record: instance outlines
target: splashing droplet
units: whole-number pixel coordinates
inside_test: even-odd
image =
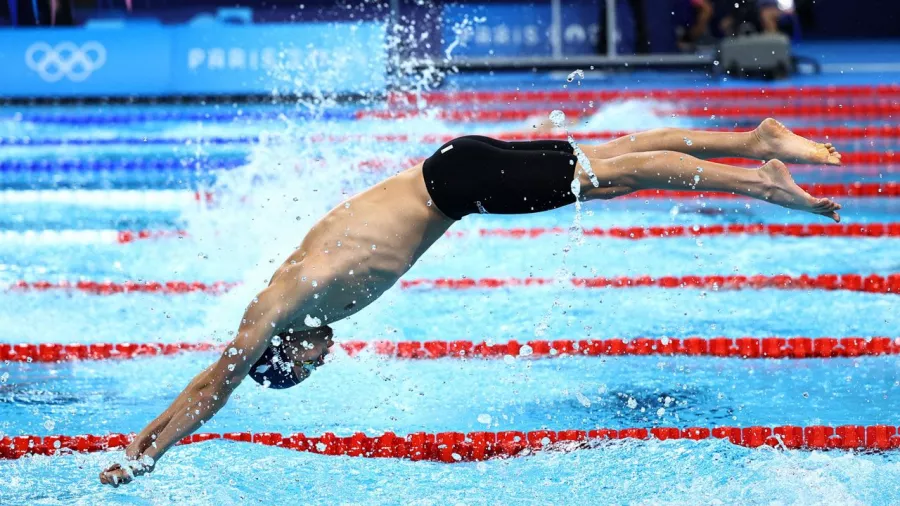
[[[322,326],[322,321],[318,318],[310,316],[312,315],[307,314],[304,320],[304,324],[309,327],[314,328]]]
[[[573,82],[577,77],[580,81],[584,79],[584,71],[580,69],[577,69],[569,74],[567,77],[567,82]]]
[[[552,123],[558,128],[563,128],[565,123],[566,117],[564,112],[560,110],[555,110],[550,113],[549,118]]]

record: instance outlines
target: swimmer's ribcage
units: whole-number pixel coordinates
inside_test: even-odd
[[[106,60],[106,48],[97,41],[89,41],[80,46],[70,41],[66,41],[53,46],[45,42],[37,42],[28,47],[25,53],[25,62],[28,67],[36,72],[45,82],[56,82],[65,77],[74,82],[80,82],[86,79],[95,71],[102,67]]]

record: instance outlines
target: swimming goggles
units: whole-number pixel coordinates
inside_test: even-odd
[[[307,379],[319,366],[324,365],[324,354],[314,360],[310,360],[304,361],[300,363],[300,368],[304,371],[300,379],[301,381]]]

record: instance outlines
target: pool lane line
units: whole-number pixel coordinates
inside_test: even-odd
[[[513,278],[425,278],[400,280],[401,289],[435,289],[448,290],[491,289],[523,287],[572,285],[577,288],[660,288],[675,289],[688,288],[718,291],[723,290],[764,289],[845,291],[900,294],[900,272],[886,275],[871,274],[866,276],[860,274],[778,275],[702,275],[668,276],[575,277],[566,279],[543,278],[539,277]]]
[[[40,174],[104,172],[183,172],[200,173],[236,169],[249,164],[245,157],[213,158],[206,160],[170,157],[151,159],[136,158],[104,159],[48,159],[44,158],[28,159],[19,158],[9,159],[0,159],[0,173],[17,174]],[[811,164],[795,165],[795,172],[806,173],[817,171],[827,175],[856,173],[858,165],[873,169],[890,168],[900,163],[900,152],[886,151],[882,152],[851,152],[842,154],[842,166],[830,166]],[[344,158],[306,160],[299,157],[294,166],[299,167],[324,169],[335,163],[344,164],[355,170],[380,173],[389,170],[406,168],[421,163],[426,156],[399,158],[386,157],[365,159]],[[758,167],[763,163],[757,160],[731,157],[727,158],[715,158],[711,161],[750,168]],[[869,173],[869,170],[857,172]]]
[[[900,114],[900,102],[880,102],[874,103],[855,104],[851,106],[837,105],[801,105],[781,103],[763,106],[755,105],[715,105],[686,107],[680,106],[657,109],[656,114],[696,118],[759,120],[769,117],[787,118],[846,119],[870,121],[874,118],[888,120]],[[483,109],[449,109],[445,110],[423,109],[412,109],[406,110],[395,108],[356,111],[356,118],[360,120],[398,120],[424,118],[454,122],[492,122],[525,121],[538,116],[547,116],[552,108],[535,109],[530,107],[522,108],[514,104],[509,108]],[[588,112],[583,105],[578,107],[559,108],[569,117],[580,117]]]
[[[212,440],[252,443],[323,455],[365,458],[388,458],[449,463],[470,462],[526,456],[541,452],[569,452],[588,449],[601,450],[605,444],[623,440],[663,441],[670,440],[697,441],[718,439],[749,448],[765,447],[786,450],[888,451],[900,448],[900,436],[895,425],[779,426],[719,427],[668,427],[574,430],[500,431],[417,433],[399,436],[390,431],[373,437],[359,432],[343,437],[330,432],[314,437],[299,433],[288,435],[271,432],[198,433],[183,438],[176,445],[196,444]],[[0,459],[17,459],[33,455],[65,455],[75,453],[92,453],[123,449],[134,439],[134,434],[86,435],[72,436],[59,435],[49,436],[25,435],[0,437]]]
[[[607,101],[626,100],[676,100],[680,101],[699,100],[757,101],[770,100],[794,101],[843,98],[851,101],[876,99],[883,100],[900,96],[900,86],[893,84],[879,85],[831,86],[793,86],[774,88],[715,88],[693,89],[647,89],[625,90],[596,89],[566,90],[521,90],[509,91],[495,90],[473,91],[437,91],[421,93],[393,92],[388,97],[389,103],[396,105],[415,104],[424,99],[429,105],[444,104],[488,104],[526,102]]]
[[[91,207],[134,208],[178,208],[213,203],[216,198],[212,193],[188,190],[159,190],[155,189],[129,190],[83,190],[61,189],[57,190],[0,190],[0,205],[5,204],[21,205],[26,204],[54,204],[87,206]]]
[[[244,145],[273,144],[306,141],[312,143],[370,142],[387,143],[408,143],[443,144],[467,133],[437,134],[321,134],[286,136],[272,135],[264,137],[252,136],[168,137],[117,137],[101,139],[93,138],[52,138],[14,137],[0,138],[0,145],[11,146],[59,146],[134,145]],[[900,126],[878,125],[859,127],[796,127],[791,130],[798,135],[819,140],[861,140],[874,138],[889,139],[900,139]],[[519,141],[554,139],[566,140],[564,136],[551,132],[528,132],[511,131],[484,133],[500,140]],[[580,141],[606,141],[630,135],[629,131],[577,131],[572,133]],[[712,127],[705,131],[734,133],[734,129]]]
[[[460,105],[515,103],[540,102],[543,106],[550,102],[605,102],[621,100],[694,101],[719,100],[734,104],[743,101],[757,102],[771,100],[789,102],[841,100],[840,105],[848,109],[876,101],[885,101],[900,95],[896,85],[861,86],[823,86],[768,88],[742,88],[687,90],[597,90],[555,91],[548,90],[516,91],[429,92],[420,95],[399,93],[390,94],[385,103],[393,108],[419,103],[419,97],[423,98],[431,105],[449,104]],[[357,117],[355,110],[309,112],[297,110],[213,112],[182,110],[150,110],[141,112],[90,113],[86,114],[21,112],[0,116],[0,121],[27,122],[37,124],[86,125],[93,124],[125,124],[155,122],[176,122],[195,121],[209,123],[225,123],[239,121],[277,120],[283,117],[323,121],[351,121]]]
[[[49,124],[78,126],[85,125],[116,125],[153,122],[183,122],[224,123],[258,121],[264,120],[281,122],[283,118],[317,121],[352,121],[357,118],[354,110],[339,111],[323,111],[315,112],[283,110],[228,112],[216,111],[217,112],[162,110],[152,110],[143,112],[105,113],[44,113],[22,112],[0,116],[0,121],[27,122],[37,124]]]
[[[128,136],[101,138],[91,137],[48,137],[18,136],[0,137],[0,147],[88,147],[125,145],[132,146],[208,146],[212,145],[231,146],[295,144],[304,141],[311,143],[334,143],[357,142],[441,144],[466,134],[358,134],[324,135],[320,134],[291,136],[271,135],[263,137],[257,136],[162,137],[156,136]],[[864,127],[799,127],[791,130],[798,135],[818,140],[844,141],[878,138],[886,140],[900,140],[900,127],[886,126]],[[552,139],[565,139],[556,133],[518,132],[486,133],[499,140],[518,141]],[[606,141],[630,135],[632,132],[618,131],[588,131],[572,133],[580,141]],[[706,130],[733,133],[734,129],[711,128]]]
[[[174,208],[197,204],[214,205],[220,200],[216,193],[185,190],[92,190],[50,189],[48,190],[12,190],[0,191],[0,204],[68,204],[98,207],[125,207],[132,208],[148,206]],[[798,184],[806,191],[816,197],[843,198],[900,198],[900,182],[880,183],[856,182],[854,183],[834,183]],[[641,199],[646,200],[669,199],[699,200],[708,199],[750,199],[733,193],[703,192],[680,190],[644,190],[618,197],[617,200]],[[239,196],[235,199],[240,202],[251,201],[247,196]]]
[[[900,237],[900,221],[886,223],[794,224],[760,223],[743,224],[675,225],[636,227],[585,228],[581,230],[585,237],[592,237],[634,240],[665,238],[681,238],[735,236],[757,236],[807,238],[891,238]],[[129,230],[102,229],[97,230],[0,230],[0,245],[48,245],[125,244],[149,240],[190,238],[190,234],[184,229],[151,229]],[[458,238],[474,237],[514,239],[534,239],[547,236],[568,234],[568,230],[561,227],[533,227],[529,228],[483,228],[475,230],[452,230],[445,233],[445,237]]]
[[[629,339],[533,340],[522,343],[515,340],[499,343],[477,342],[466,340],[440,341],[344,341],[336,345],[350,357],[365,353],[391,358],[416,360],[459,359],[502,359],[508,356],[532,359],[569,357],[626,356],[684,356],[756,359],[850,358],[872,356],[900,355],[900,338],[880,337],[776,337],[650,338],[641,337]],[[224,350],[224,344],[209,342],[176,342],[172,343],[92,343],[88,344],[32,343],[0,343],[0,361],[35,363],[52,363],[78,361],[126,360],[144,357],[165,356],[201,352],[220,352]]]
[[[602,289],[629,288],[700,289],[715,291],[776,289],[789,290],[813,290],[862,292],[880,294],[900,294],[900,272],[886,275],[870,274],[865,276],[860,274],[778,275],[705,275],[657,276],[579,277],[560,279],[538,277],[518,278],[514,277],[504,278],[434,278],[400,279],[400,289],[429,290],[475,290],[534,287],[572,286],[576,288]],[[178,295],[192,293],[201,293],[219,296],[242,283],[227,281],[204,282],[198,281],[100,281],[81,279],[76,281],[62,280],[53,281],[43,280],[29,281],[19,280],[7,284],[1,288],[8,293],[26,293],[56,291],[107,296],[111,295],[139,293],[166,295]]]
[[[13,244],[20,245],[39,245],[44,246],[63,245],[127,244],[139,241],[163,239],[184,238],[188,237],[188,233],[184,230],[174,229],[165,229],[119,230],[111,229],[89,230],[10,230],[0,231],[0,246]]]
[[[582,232],[586,237],[604,237],[634,240],[661,238],[761,235],[775,237],[797,237],[801,238],[820,237],[900,237],[900,222],[883,223],[787,224],[766,224],[762,223],[744,224],[678,225],[636,227],[584,228]],[[569,233],[566,229],[559,227],[533,227],[531,228],[506,228],[480,229],[472,234],[462,231],[458,232],[450,231],[449,235],[459,237],[474,235],[481,237],[495,237],[521,239]]]

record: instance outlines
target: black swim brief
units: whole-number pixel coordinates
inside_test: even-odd
[[[510,214],[525,214],[555,209],[575,202],[576,198],[571,189],[577,161],[572,145],[565,141],[506,142],[480,136],[464,136],[446,143],[424,162],[423,171],[426,186],[435,206],[448,217],[458,220],[471,213]]]

